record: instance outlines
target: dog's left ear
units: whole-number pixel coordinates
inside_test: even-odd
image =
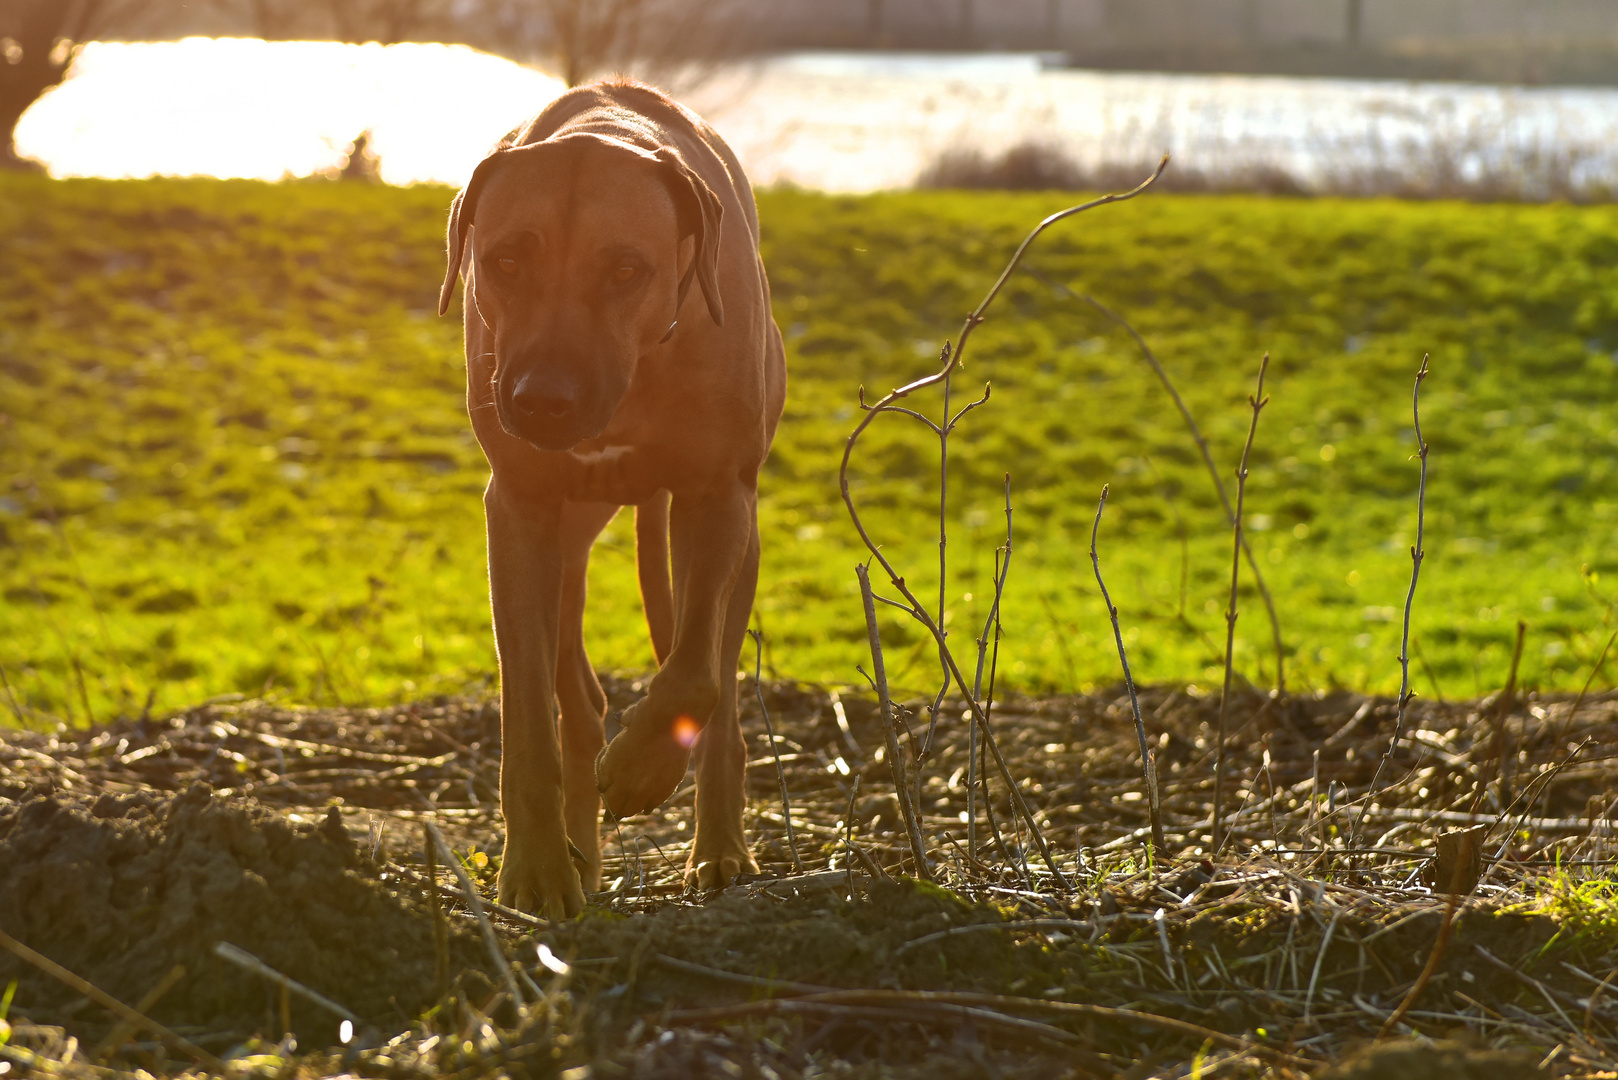
[[[663,169],[678,212],[680,236],[694,235],[694,251],[692,268],[680,282],[677,304],[682,306],[693,275],[699,285],[714,323],[723,326],[723,312],[717,278],[723,209],[715,193],[672,146],[658,147],[655,155]]]
[[[447,268],[439,299],[439,316],[446,314],[454,295],[464,254],[467,229],[472,225],[478,199],[489,177],[505,154],[510,153],[510,149],[502,147],[489,155],[478,165],[468,183],[455,197],[451,205],[447,236]]]

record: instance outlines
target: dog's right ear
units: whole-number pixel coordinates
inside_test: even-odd
[[[466,234],[473,221],[477,203],[482,189],[504,155],[512,151],[502,146],[478,164],[469,182],[455,197],[451,205],[447,236],[447,267],[439,298],[439,316],[447,314],[457,284],[464,255]]]

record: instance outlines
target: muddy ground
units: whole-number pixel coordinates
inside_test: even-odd
[[[0,1058],[21,1070],[188,1067],[374,1075],[687,1076],[1287,1076],[1379,1077],[1612,1075],[1618,1053],[1618,1002],[1602,983],[1618,965],[1618,914],[1611,882],[1618,698],[1419,703],[1352,848],[1354,813],[1393,727],[1392,703],[1353,696],[1242,699],[1226,786],[1232,843],[1210,854],[1213,699],[1191,688],[1154,688],[1142,700],[1162,776],[1166,853],[1149,858],[1136,736],[1123,694],[1004,703],[992,718],[1002,752],[1041,828],[1048,864],[996,778],[969,831],[965,728],[943,719],[917,785],[931,883],[918,882],[873,704],[787,683],[764,687],[795,823],[795,861],[762,715],[747,683],[751,818],[762,874],[705,897],[683,888],[692,794],[688,785],[660,813],[606,827],[606,886],[580,920],[547,924],[489,905],[500,848],[497,709],[486,701],[444,700],[371,711],[292,709],[265,702],[217,702],[170,717],[124,720],[94,731],[0,734],[0,930],[122,1002],[139,1005],[174,1037],[119,1030],[109,1008],[14,953],[0,950],[0,988],[15,979]],[[1437,832],[1475,822],[1489,827],[1481,884],[1453,905],[1423,882]],[[440,827],[477,884],[500,949],[521,966],[513,978],[497,967],[457,881],[442,865],[428,878],[424,823]],[[329,1000],[322,1005],[217,955],[226,941]],[[927,713],[915,702],[903,734],[925,739]],[[614,708],[634,700],[638,685],[611,680]]]

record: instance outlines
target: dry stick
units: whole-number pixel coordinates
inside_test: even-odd
[[[25,729],[29,726],[27,720],[6,676],[3,665],[0,665],[0,687],[4,688],[10,706],[17,719],[19,726]]]
[[[96,719],[92,710],[83,669],[78,657],[75,652],[71,657],[71,663],[77,682],[77,686],[88,726],[96,727]]]
[[[870,536],[852,499],[848,475],[850,462],[860,437],[878,416],[909,395],[944,381],[959,364],[971,334],[1019,265],[1034,241],[1049,227],[1069,217],[1100,206],[1131,199],[1147,189],[1161,174],[1170,159],[1165,155],[1152,175],[1130,192],[1111,194],[1058,212],[1045,218],[1026,236],[982,302],[967,317],[953,350],[947,344],[941,353],[942,365],[938,371],[891,391],[871,407],[847,439],[839,470],[840,493],[861,541],[908,604],[911,613],[940,645],[941,658],[960,693],[967,698],[973,721],[981,729],[985,744],[1009,789],[1013,806],[1029,827],[1031,836],[1053,878],[1065,889],[1067,880],[1057,867],[1035,817],[1027,805],[993,737],[981,705],[970,694],[965,680],[945,641],[943,632]],[[874,628],[874,606],[869,605],[868,623]]]
[[[503,976],[506,988],[515,1006],[520,1010],[524,1007],[525,1000],[511,971],[511,962],[500,946],[485,912],[479,895],[464,868],[435,825],[429,821],[424,821],[424,826],[457,879],[466,902],[478,923],[485,945],[496,968]]]
[[[1501,807],[1507,806],[1507,768],[1506,725],[1508,716],[1515,703],[1517,680],[1527,627],[1526,622],[1519,618],[1512,661],[1506,686],[1497,704],[1494,729],[1493,753],[1497,770],[1497,782]]]
[[[1249,429],[1237,472],[1237,495],[1232,527],[1234,535],[1229,603],[1226,615],[1227,629],[1222,696],[1218,715],[1214,786],[1212,854],[1217,855],[1229,833],[1222,821],[1228,708],[1233,674],[1234,633],[1237,620],[1239,574],[1243,547],[1242,516],[1250,452],[1255,436],[1260,412],[1269,399],[1263,395],[1263,384],[1270,357],[1267,351],[1262,357],[1255,394],[1249,398],[1251,413]]]
[[[753,639],[756,651],[755,674],[755,691],[770,742],[779,784],[786,834],[792,856],[795,872],[803,873],[803,865],[797,848],[788,789],[781,760],[781,746],[776,741],[773,725],[762,691],[761,675],[762,655],[762,636],[760,632],[749,629],[747,633]]]
[[[1571,728],[1573,720],[1584,700],[1589,689],[1605,662],[1608,654],[1618,637],[1618,630],[1615,630],[1604,647],[1574,703],[1559,729],[1556,741],[1561,742]]]
[[[1089,1004],[967,992],[884,990],[843,990],[784,999],[826,1004],[841,1003],[892,1006],[956,1005],[982,1009],[1027,1010],[1145,1025],[1250,1054],[1272,1063],[1305,1068],[1317,1067],[1317,1063],[1197,1024],[1144,1011]],[[770,1012],[769,1005],[778,1004],[783,998],[710,1009],[678,1011],[667,1014],[662,1018],[671,1023],[699,1023]]]
[[[226,1066],[220,1059],[159,1023],[113,997],[85,979],[0,930],[0,945],[47,974],[118,1015],[121,1019],[151,1032],[208,1067],[221,1073],[226,1072]]]
[[[1588,737],[1569,752],[1561,761],[1556,763],[1529,782],[1517,800],[1525,804],[1516,822],[1502,837],[1500,846],[1493,861],[1479,879],[1479,885],[1487,882],[1492,875],[1508,857],[1513,837],[1520,832],[1532,813],[1534,805],[1550,786],[1551,781],[1577,757],[1592,740]],[[1490,832],[1504,821],[1511,808],[1507,807],[1490,827]],[[1534,790],[1536,782],[1540,784],[1538,791]]]
[[[851,903],[855,898],[853,867],[855,846],[854,837],[854,817],[861,776],[855,771],[853,778],[844,821],[845,831],[845,845],[849,857],[845,867],[847,874],[847,884]]]
[[[227,941],[219,941],[213,951],[216,956],[264,978],[280,987],[284,996],[288,992],[295,993],[331,1012],[341,1018],[349,1021],[357,1027],[363,1022],[360,1017],[345,1007],[272,967],[253,954]]]
[[[99,1042],[89,1055],[92,1061],[103,1061],[119,1049],[135,1033],[136,1025],[127,1019],[120,1019],[108,1035]],[[135,1007],[136,1012],[144,1015],[150,1012],[158,1002],[186,973],[185,965],[176,965],[142,997]]]
[[[736,1006],[676,1011],[660,1018],[664,1023],[698,1025],[752,1015],[815,1015],[833,1018],[954,1026],[963,1023],[975,1025],[986,1032],[1031,1037],[1042,1043],[1082,1047],[1087,1041],[1070,1032],[1036,1021],[1009,1016],[987,1009],[923,999],[888,1000],[884,991],[842,991],[835,994],[836,1000],[823,1000],[819,997],[772,998]],[[863,1001],[861,997],[875,997],[875,1001]]]
[[[1032,271],[1048,284],[1072,298],[1088,304],[1128,333],[1178,410],[1187,429],[1198,449],[1228,519],[1234,526],[1235,514],[1206,440],[1162,364],[1145,340],[1125,318],[1091,296],[1077,293],[1066,285],[1036,271]],[[1275,605],[1259,566],[1244,536],[1242,549],[1253,577],[1254,585],[1264,602],[1270,623],[1277,662],[1277,692],[1285,693],[1284,647]]]
[[[982,681],[985,659],[989,658],[990,674],[988,697],[984,705],[986,721],[992,711],[995,675],[1001,631],[1000,612],[1011,557],[1013,537],[1010,473],[1006,473],[1004,482],[1006,526],[1006,541],[1002,553],[996,552],[995,585],[993,599],[983,632],[977,641],[978,653],[972,695],[974,699],[981,700]],[[976,792],[979,779],[978,764],[981,755],[977,725],[969,727],[968,794],[968,854],[973,859],[977,858],[976,811]],[[1005,849],[984,778],[984,808],[996,845],[1004,855]],[[994,630],[993,653],[988,655],[990,629]],[[1025,862],[1023,868],[1025,879],[1028,875]]]
[[[1421,436],[1419,410],[1420,387],[1428,372],[1428,356],[1424,354],[1421,366],[1415,377],[1412,400],[1414,429],[1420,463],[1420,476],[1418,488],[1418,510],[1416,543],[1411,549],[1412,573],[1404,608],[1400,661],[1402,674],[1395,728],[1386,750],[1379,760],[1370,785],[1350,833],[1349,847],[1357,847],[1365,815],[1377,794],[1380,779],[1402,736],[1408,705],[1414,694],[1410,684],[1409,647],[1413,602],[1424,557],[1423,541],[1428,457],[1428,445]]]
[[[1395,1010],[1385,1021],[1377,1036],[1378,1041],[1387,1038],[1395,1029],[1399,1022],[1412,1006],[1433,977],[1441,961],[1451,934],[1460,897],[1454,893],[1449,893],[1442,923],[1425,965],[1417,980]]]
[[[437,852],[438,846],[433,837],[430,824],[424,822],[424,833],[425,868],[427,880],[426,896],[432,911],[435,966],[435,998],[441,998],[449,991],[448,923],[438,891],[437,870]]]
[[[950,416],[950,400],[953,372],[943,378],[943,420],[937,424],[917,410],[891,405],[866,406],[861,392],[861,407],[873,411],[897,412],[915,419],[932,431],[939,441],[940,456],[939,543],[939,566],[940,570],[939,601],[936,618],[942,628],[947,597],[947,544],[948,436],[966,415],[989,400],[992,389],[986,385],[982,396]],[[950,681],[946,666],[943,682],[930,707],[928,729],[919,749],[914,753],[913,800],[919,806],[921,799],[922,773],[921,765],[930,758],[944,699],[950,687]],[[947,642],[948,631],[944,630],[944,637]]]
[[[948,483],[948,437],[953,425],[949,414],[952,374],[946,374],[943,383],[942,423],[936,426],[939,440],[938,562],[939,566],[938,601],[936,620],[942,632],[938,642],[940,652],[947,648],[948,630],[944,628],[948,581],[947,568],[947,533],[946,522]],[[942,707],[950,686],[950,679],[946,669],[939,689],[932,703],[927,733],[915,757],[913,782],[914,788],[913,801],[920,806],[923,766],[930,754]]]
[[[867,569],[863,564],[856,564],[855,571],[860,585],[873,663],[873,682],[876,688],[881,712],[880,721],[906,832],[919,877],[929,882],[934,879],[925,853],[925,846],[915,808],[911,803],[900,748],[894,728],[893,709],[889,693],[872,590]]]
[[[1090,556],[1096,580],[1109,615],[1130,701],[1141,754],[1143,775],[1149,807],[1152,841],[1160,859],[1166,851],[1161,819],[1161,811],[1155,767],[1155,756],[1149,748],[1135,685],[1129,667],[1119,622],[1117,609],[1112,603],[1101,573],[1097,548],[1097,535],[1109,488],[1104,484],[1093,524],[1090,548]]]

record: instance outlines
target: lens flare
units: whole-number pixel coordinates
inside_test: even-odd
[[[672,726],[672,733],[674,738],[682,747],[689,749],[693,746],[701,732],[701,727],[694,719],[688,716],[681,715],[676,718]]]

